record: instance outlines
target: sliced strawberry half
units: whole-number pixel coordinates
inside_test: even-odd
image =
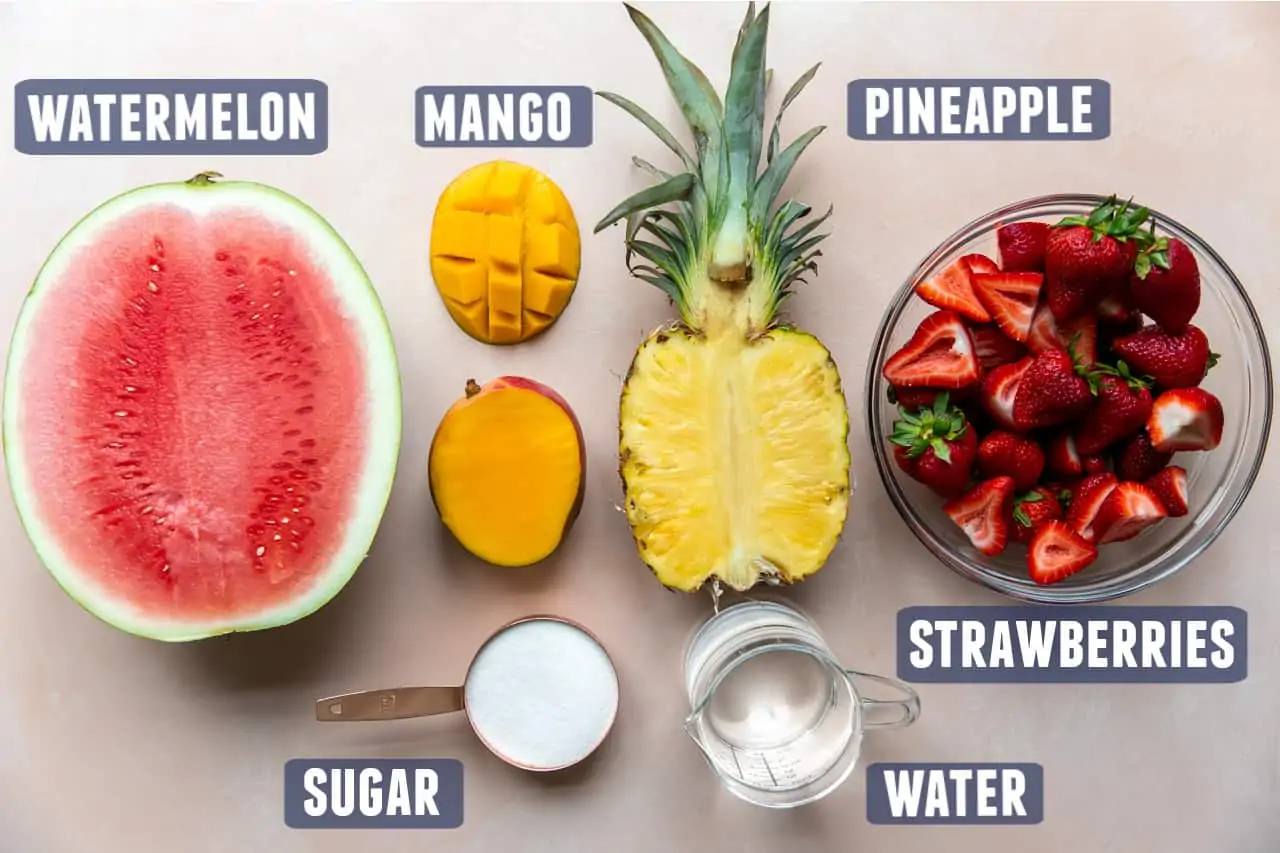
[[[1028,547],[1028,565],[1029,575],[1033,582],[1042,585],[1053,584],[1080,571],[1095,561],[1098,555],[1097,547],[1077,533],[1066,523],[1059,521],[1050,521],[1037,530]]]
[[[1130,540],[1169,514],[1153,490],[1144,484],[1135,482],[1120,482],[1111,490],[1099,508],[1093,523],[1094,539],[1098,545]]]
[[[960,261],[964,263],[971,274],[983,274],[996,273],[1000,271],[1000,267],[994,260],[980,253],[971,253],[961,257]]]
[[[1071,529],[1087,540],[1093,541],[1095,534],[1094,525],[1097,514],[1109,494],[1118,484],[1118,479],[1113,473],[1106,472],[1087,476],[1078,482],[1071,498],[1065,522]]]
[[[1167,390],[1155,400],[1146,428],[1154,450],[1165,453],[1184,451],[1205,451],[1217,448],[1221,441],[1224,427],[1224,412],[1220,399],[1199,387],[1189,387]]]
[[[954,311],[974,321],[981,323],[990,322],[991,316],[975,294],[971,278],[970,265],[965,258],[960,258],[932,277],[916,285],[915,292],[922,299],[935,307]]]
[[[1067,428],[1054,431],[1045,442],[1046,472],[1051,476],[1063,479],[1073,479],[1082,475],[1083,467],[1081,457],[1076,447],[1074,437]]]
[[[998,556],[1006,548],[1008,541],[1008,519],[1011,513],[1014,490],[1014,480],[1007,476],[1000,476],[982,482],[966,493],[944,504],[943,510],[964,532],[976,549],[988,556]]]
[[[962,388],[978,381],[981,376],[981,369],[976,357],[972,340],[961,316],[954,311],[940,310],[926,317],[917,328],[910,340],[886,361],[882,373],[888,382],[897,387],[924,387],[952,389]]]
[[[1170,517],[1184,517],[1189,511],[1187,479],[1187,472],[1179,466],[1168,466],[1146,480],[1145,484],[1156,496]]]
[[[970,334],[974,344],[975,352],[980,364],[984,370],[991,370],[1002,365],[1015,362],[1027,355],[1028,351],[1024,346],[1005,335],[996,325],[978,325],[970,327]]]
[[[1036,272],[997,272],[993,273],[975,273],[971,278],[974,291],[998,327],[1010,338],[1021,343],[1027,340],[1043,282],[1043,276]]]
[[[1023,377],[1034,361],[1033,356],[1026,356],[1018,361],[995,368],[984,376],[979,394],[979,400],[983,408],[999,426],[1012,430],[1019,430],[1013,416],[1014,405],[1019,385]]]
[[[1086,314],[1072,320],[1060,322],[1055,319],[1047,304],[1041,303],[1034,310],[1025,341],[1027,349],[1036,355],[1050,349],[1071,347],[1075,355],[1089,364],[1096,362],[1098,354],[1098,329],[1097,318],[1091,314]]]

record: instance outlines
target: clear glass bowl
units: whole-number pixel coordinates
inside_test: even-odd
[[[867,428],[878,471],[893,504],[915,535],[940,561],[959,574],[1014,599],[1047,604],[1075,604],[1112,600],[1145,588],[1183,568],[1205,550],[1227,527],[1250,491],[1264,457],[1272,418],[1272,370],[1264,331],[1244,288],[1218,253],[1189,229],[1153,209],[1158,233],[1181,238],[1196,254],[1202,278],[1202,305],[1192,322],[1203,330],[1221,359],[1201,385],[1221,399],[1226,415],[1222,444],[1212,452],[1178,453],[1172,462],[1187,469],[1190,511],[1185,517],[1166,519],[1130,541],[1104,545],[1095,564],[1055,585],[1039,586],[1028,578],[1025,547],[1013,543],[997,558],[985,556],[972,547],[960,529],[942,511],[943,501],[897,467],[887,441],[898,410],[887,400],[887,384],[880,372],[885,360],[908,340],[920,321],[935,309],[915,295],[912,288],[964,254],[979,252],[997,260],[996,229],[1018,220],[1055,222],[1068,215],[1084,213],[1105,199],[1099,196],[1062,194],[1033,198],[998,209],[961,228],[931,253],[897,292],[878,330],[868,366],[865,391]]]

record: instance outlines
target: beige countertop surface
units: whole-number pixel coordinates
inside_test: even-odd
[[[398,478],[375,550],[347,589],[323,611],[289,628],[186,645],[155,644],[116,632],[79,609],[40,567],[8,499],[0,509],[0,850],[17,853],[434,850],[467,853],[714,851],[955,851],[1258,853],[1280,849],[1280,540],[1269,512],[1280,498],[1275,454],[1230,530],[1186,571],[1128,600],[1135,604],[1230,604],[1249,610],[1249,679],[1232,686],[921,685],[924,713],[915,727],[868,738],[863,761],[1033,761],[1046,768],[1046,820],[1037,827],[882,828],[866,824],[863,771],[818,805],[786,813],[751,808],[723,792],[682,730],[681,650],[710,600],[665,592],[638,561],[618,501],[615,436],[620,377],[643,333],[673,315],[658,290],[627,278],[618,231],[590,237],[589,224],[641,184],[629,155],[662,161],[664,152],[632,119],[597,101],[594,144],[585,150],[423,150],[413,144],[413,89],[424,84],[572,83],[621,92],[676,122],[655,63],[619,5],[180,4],[109,10],[26,3],[0,9],[0,327],[11,329],[28,286],[52,244],[88,209],[124,189],[209,169],[274,184],[309,201],[342,233],[369,271],[388,310],[404,376],[404,439]],[[1012,200],[1054,191],[1127,192],[1187,223],[1216,247],[1250,289],[1266,327],[1280,319],[1277,279],[1280,5],[777,3],[769,48],[772,67],[787,83],[817,59],[825,65],[787,117],[786,133],[828,124],[792,179],[795,196],[836,210],[820,276],[790,301],[791,317],[830,345],[847,384],[856,493],[844,539],[821,574],[794,591],[849,666],[893,674],[895,614],[906,605],[1002,603],[935,562],[894,513],[873,468],[862,421],[862,380],[872,336],[889,297],[921,258],[960,224]],[[469,736],[461,715],[363,728],[314,723],[314,698],[358,688],[460,680],[474,647],[502,621],[545,609],[581,620],[601,636],[618,661],[624,699],[614,735],[590,765],[558,779],[535,778],[502,765]],[[516,372],[548,382],[569,398],[584,426],[589,455],[585,508],[570,539],[550,562],[525,572],[484,568],[443,537],[429,500],[424,467],[432,431],[467,379]],[[314,158],[25,157],[12,150],[13,83],[28,77],[300,76],[325,80],[331,97],[330,150]],[[576,299],[551,333],[517,348],[486,348],[453,326],[433,288],[425,259],[436,196],[457,172],[493,155],[537,165],[562,186],[584,226],[584,265]],[[1113,136],[1094,143],[859,143],[845,137],[845,85],[857,77],[1048,77],[1097,76],[1112,83]],[[282,822],[282,768],[289,757],[458,757],[466,766],[466,825],[455,831],[297,832]],[[742,5],[662,3],[648,8],[659,24],[722,85]]]

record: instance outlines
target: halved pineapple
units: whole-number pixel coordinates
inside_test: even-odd
[[[849,505],[848,413],[837,368],[827,348],[810,334],[777,322],[778,307],[804,274],[815,272],[821,235],[813,232],[832,212],[805,222],[812,209],[795,201],[774,205],[798,156],[824,128],[813,128],[780,151],[778,126],[784,110],[816,72],[815,65],[785,94],[769,137],[764,136],[765,53],[769,8],[757,15],[751,3],[734,49],[730,80],[723,102],[699,69],[679,53],[645,15],[628,6],[630,16],[650,44],[694,133],[695,157],[647,112],[618,94],[599,93],[641,121],[679,156],[687,171],[672,175],[636,158],[660,182],[622,202],[595,227],[597,231],[626,218],[628,259],[632,274],[666,291],[680,311],[680,322],[650,334],[634,355],[620,403],[620,471],[625,491],[625,510],[641,557],[667,587],[692,592],[712,578],[741,591],[763,580],[791,583],[822,568],[841,534]],[[647,263],[630,264],[633,254]]]
[[[847,414],[838,373],[827,349],[813,335],[779,328],[751,341],[727,339],[715,347],[684,328],[654,332],[639,348],[627,378],[621,402],[621,472],[626,494],[625,510],[641,555],[665,585],[685,591],[697,589],[712,575],[734,589],[749,589],[764,575],[792,583],[821,568],[838,538],[848,510]]]

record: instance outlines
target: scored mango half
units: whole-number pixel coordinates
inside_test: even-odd
[[[453,320],[474,339],[493,344],[511,344],[524,341],[546,330],[557,320],[570,301],[579,276],[581,249],[579,227],[567,198],[551,179],[532,167],[508,161],[491,161],[466,170],[447,187],[438,203],[433,220],[430,251],[431,270],[438,290]]]

